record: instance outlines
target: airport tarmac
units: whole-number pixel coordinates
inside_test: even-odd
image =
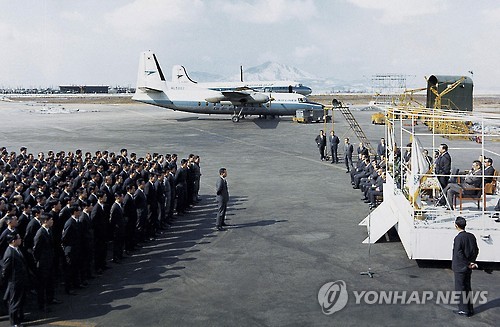
[[[0,144],[15,152],[25,145],[31,153],[50,150],[117,151],[124,147],[140,156],[147,152],[178,153],[181,158],[193,153],[201,155],[202,184],[200,192],[204,200],[188,214],[178,219],[170,230],[119,265],[110,263],[113,268],[94,280],[76,296],[64,296],[60,287],[56,296],[65,302],[54,307],[52,312],[42,315],[33,310],[32,296],[27,307],[28,325],[75,326],[383,326],[419,325],[494,326],[500,318],[500,274],[495,267],[488,273],[480,269],[472,274],[473,291],[487,291],[487,303],[476,305],[476,315],[468,319],[453,314],[454,305],[437,303],[438,291],[453,291],[454,285],[449,262],[419,262],[408,259],[401,243],[396,240],[379,242],[370,247],[361,243],[366,236],[366,229],[357,225],[369,213],[368,206],[360,200],[361,192],[352,189],[343,165],[320,161],[314,139],[324,124],[297,125],[288,118],[270,120],[248,119],[236,124],[227,116],[197,116],[139,104],[50,104],[0,102],[2,125]],[[230,198],[227,222],[233,225],[224,232],[214,232],[215,210],[214,188],[220,167],[227,167]],[[326,282],[345,281],[349,301],[344,308],[330,315],[324,314],[318,300],[318,292]],[[398,299],[394,305],[373,303],[381,291],[418,292],[431,292],[433,299],[422,303]],[[352,111],[374,145],[384,133],[384,126],[370,125],[370,111]],[[344,118],[335,116],[335,131],[340,138],[349,130]],[[369,269],[376,273],[372,279],[359,273]],[[4,317],[0,326],[8,326],[8,318]],[[358,297],[363,290],[371,296]]]

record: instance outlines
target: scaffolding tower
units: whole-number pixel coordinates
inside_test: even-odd
[[[373,101],[372,101],[374,105],[397,105],[400,96],[406,89],[406,83],[407,75],[401,74],[376,74],[371,76],[372,91],[374,95]]]

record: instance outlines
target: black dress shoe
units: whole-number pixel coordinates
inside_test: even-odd
[[[222,226],[225,227],[228,226],[232,226],[230,224],[222,223],[221,227]]]
[[[50,304],[62,304],[63,302],[59,300],[54,298],[55,299],[53,299],[49,302],[47,303]]]
[[[217,229],[216,227],[217,231],[225,231],[227,230],[222,227],[217,227]]]
[[[461,316],[470,317],[471,315],[470,316],[469,312],[464,311],[460,310],[453,310],[453,314],[454,313]]]
[[[366,199],[365,201],[364,199],[364,203],[370,203],[370,200]]]

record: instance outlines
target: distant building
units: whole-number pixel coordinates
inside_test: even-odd
[[[106,86],[80,85],[71,85],[67,86],[65,85],[61,85],[59,86],[60,90],[60,93],[65,93],[76,94],[83,93],[90,94],[94,94],[98,93],[101,94],[105,93],[104,94],[108,93],[109,87],[110,86]]]

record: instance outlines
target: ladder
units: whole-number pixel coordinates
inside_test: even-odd
[[[342,114],[348,123],[350,127],[354,132],[357,137],[364,145],[369,151],[370,155],[375,155],[376,153],[373,148],[366,136],[365,134],[347,106],[340,106],[336,108],[342,113]]]

